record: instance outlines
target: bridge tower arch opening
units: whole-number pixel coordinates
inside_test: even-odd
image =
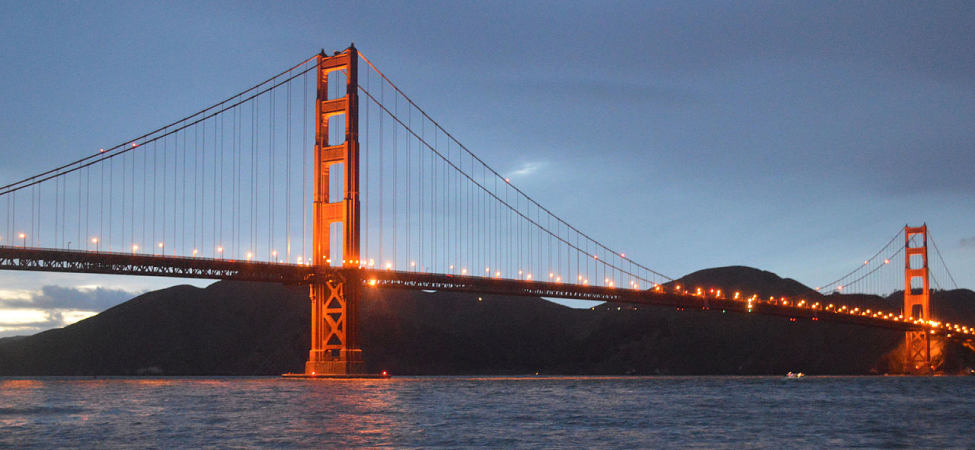
[[[358,309],[361,293],[359,172],[357,50],[351,45],[346,51],[329,56],[323,52],[318,57],[315,142],[314,153],[313,234],[312,238],[314,266],[341,266],[325,283],[313,283],[310,288],[311,310],[311,348],[305,370],[305,375],[326,376],[362,375],[365,371],[359,341]],[[345,76],[345,96],[330,99],[328,95],[329,75],[341,70]],[[330,142],[329,125],[343,122],[333,118],[344,116],[344,135],[333,131],[332,136],[344,136],[343,142]],[[341,232],[341,260],[333,253],[330,245],[333,231]],[[336,185],[342,185],[342,192],[330,192]],[[332,170],[342,170],[341,174],[333,179]]]

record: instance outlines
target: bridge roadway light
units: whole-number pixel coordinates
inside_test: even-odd
[[[23,244],[22,246],[26,248],[26,234],[22,232],[19,235],[19,237],[23,240]]]
[[[136,253],[139,248],[139,246],[134,244],[132,246],[132,250],[133,254]]]
[[[91,240],[96,246],[96,252],[100,251],[99,250],[99,239],[96,237]]]

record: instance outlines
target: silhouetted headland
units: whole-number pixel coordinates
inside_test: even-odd
[[[897,347],[905,340],[902,332],[820,321],[791,321],[787,318],[738,313],[612,304],[603,304],[590,309],[574,309],[539,298],[510,298],[456,293],[365,289],[361,310],[363,350],[369,372],[387,371],[397,375],[523,374],[654,375],[777,375],[799,371],[809,374],[877,374],[895,371]],[[178,286],[145,294],[75,324],[25,337],[0,339],[0,375],[272,375],[303,370],[309,347],[310,304],[306,287],[222,281],[205,288]],[[691,286],[723,286],[764,296],[820,295],[804,285],[765,271],[744,267],[728,267],[698,271],[675,282]],[[958,290],[934,293],[934,310],[942,321],[975,323],[975,291]],[[901,308],[897,292],[887,298],[845,295],[835,302],[895,312]],[[975,366],[971,352],[956,347],[948,371]]]

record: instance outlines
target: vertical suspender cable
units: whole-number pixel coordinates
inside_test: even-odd
[[[34,238],[33,241],[35,247],[41,247],[41,229],[40,225],[41,221],[40,216],[40,196],[41,194],[38,190],[38,185],[36,184],[32,186],[32,199],[31,212]],[[36,211],[36,217],[34,216]]]
[[[292,213],[291,204],[291,198],[292,168],[293,164],[291,155],[292,129],[292,79],[287,86],[287,106],[286,129],[286,192],[285,196],[286,202],[286,222],[285,226],[286,230],[286,248],[284,262],[291,263],[291,217]]]
[[[369,146],[369,102],[367,101],[365,105],[365,132],[363,136],[364,145],[365,149],[364,164],[360,169],[364,181],[361,185],[360,189],[361,193],[361,198],[365,199],[365,213],[363,218],[362,227],[363,238],[362,239],[364,252],[360,251],[359,260],[360,267],[368,262],[368,257],[371,255],[369,241],[369,214],[371,202],[369,200]],[[370,72],[366,70],[366,78],[367,90],[369,90],[369,76]]]
[[[55,226],[54,237],[54,247],[60,248],[60,243],[58,238],[59,234],[60,220],[60,186],[61,176],[55,178],[55,215],[54,222]]]
[[[398,240],[399,230],[398,226],[399,206],[398,200],[399,196],[399,184],[398,180],[399,168],[398,162],[400,146],[398,137],[399,131],[399,127],[394,121],[393,126],[393,147],[392,183],[393,223],[392,228],[393,232],[392,237],[392,261],[394,264],[398,263]],[[399,116],[398,102],[399,104],[399,94],[394,94],[394,107],[396,115]]]
[[[239,105],[234,108],[233,117],[231,148],[231,199],[230,229],[231,231],[229,241],[225,242],[221,240],[216,245],[223,245],[227,244],[235,251],[237,237],[239,233],[240,214],[239,209],[239,179],[241,151],[240,139],[241,127],[241,108]]]
[[[223,217],[222,210],[222,183],[224,143],[224,135],[226,131],[224,125],[224,116],[222,113],[219,120],[214,119],[214,159],[213,182],[214,186],[213,193],[213,204],[211,208],[213,212],[212,225],[211,246],[216,246],[219,241],[219,230],[221,230]]]
[[[163,139],[163,166],[162,170],[163,186],[162,215],[161,213],[162,221],[162,230],[161,243],[166,244],[167,242],[166,232],[168,193],[168,186],[167,179],[168,173],[167,169],[169,152],[168,151],[167,140]],[[160,247],[160,252],[164,257],[165,253],[165,247]],[[169,243],[175,252],[175,242]]]
[[[274,252],[274,215],[275,211],[274,204],[274,167],[276,123],[275,119],[276,105],[276,95],[277,91],[275,88],[270,94],[269,117],[269,143],[268,156],[269,160],[268,169],[268,248],[268,256]]]
[[[199,133],[196,127],[193,127],[193,167],[192,171],[193,180],[192,201],[193,205],[192,220],[190,227],[190,233],[193,233],[193,248],[200,248],[200,242],[196,238],[196,210],[197,196],[200,190],[197,184],[197,178],[196,174],[199,164],[197,164],[199,151],[197,144]],[[156,204],[155,200],[156,196],[156,152],[152,152],[152,179],[153,199],[152,206],[153,214],[152,235],[151,237],[152,241],[156,241]],[[187,133],[183,133],[183,152],[190,151],[186,144]],[[183,222],[183,227],[191,220],[188,216]],[[150,240],[146,245],[154,245]]]
[[[257,165],[257,139],[259,135],[258,127],[259,97],[252,100],[251,107],[251,117],[249,130],[250,134],[249,160],[248,173],[249,171],[248,184],[250,189],[248,200],[248,212],[246,216],[248,220],[249,241],[242,245],[235,256],[239,258],[244,258],[247,252],[252,250],[255,244],[256,213],[255,209],[256,187],[256,177],[255,173]]]
[[[90,208],[90,186],[91,182],[90,177],[90,167],[86,167],[86,171],[85,208],[85,227],[84,236],[89,236]],[[84,243],[88,239],[79,234],[79,250],[83,248]]]
[[[126,212],[126,195],[129,188],[127,185],[128,181],[127,173],[128,174],[126,162],[127,154],[122,154],[122,196],[121,219],[121,231],[120,242],[124,242],[125,238]]]
[[[219,179],[218,183],[219,189],[219,195],[214,198],[219,201],[219,206],[216,210],[219,216],[219,223],[211,247],[219,245],[223,243],[225,213],[224,208],[226,203],[225,198],[225,183],[224,176],[226,172],[226,159],[227,155],[226,142],[226,137],[227,131],[225,115],[222,115],[220,123],[220,148],[219,153],[220,161],[218,165],[219,171]],[[231,133],[234,131],[231,128]]]
[[[188,205],[187,194],[187,189],[188,179],[190,176],[190,172],[188,168],[187,157],[187,153],[189,153],[189,148],[187,142],[188,131],[184,130],[182,132],[182,151],[183,173],[182,204],[181,234],[185,242],[187,239],[186,226],[190,219],[186,209]],[[194,239],[192,244],[194,248],[199,248]],[[190,231],[192,232],[192,227]]]
[[[420,120],[421,124],[421,138],[417,138],[417,161],[418,187],[417,191],[418,201],[418,230],[419,244],[417,262],[418,268],[422,268],[427,262],[424,258],[424,253],[425,239],[427,230],[424,227],[424,217],[427,212],[424,207],[424,202],[425,198],[424,191],[427,174],[423,162],[424,149],[422,144],[425,140],[425,119],[421,116]]]
[[[307,201],[308,183],[307,185],[308,161],[309,148],[307,144],[308,132],[308,101],[309,95],[308,91],[307,72],[303,77],[304,86],[303,87],[303,96],[304,104],[302,109],[303,113],[302,152],[303,156],[302,173],[302,246],[301,254],[303,255],[303,264],[307,259],[307,254],[305,253],[307,249],[307,212],[309,207]]]
[[[386,189],[386,185],[384,159],[384,144],[385,140],[384,127],[384,112],[381,107],[378,108],[379,122],[379,200],[378,198],[380,215],[379,220],[379,251],[378,256],[380,264],[383,264],[387,257],[385,246],[385,229],[387,228],[384,219],[384,200]],[[384,82],[380,79],[380,97],[382,104],[381,106],[385,105],[384,100]]]
[[[430,248],[431,254],[430,259],[431,267],[436,267],[438,263],[437,231],[439,230],[439,221],[437,217],[438,208],[437,201],[437,188],[443,187],[440,183],[438,170],[434,155],[429,154],[431,175],[430,178],[430,226],[431,230],[430,235]],[[436,131],[434,128],[435,139],[436,141]],[[436,145],[433,150],[437,150]]]
[[[109,165],[108,174],[108,247],[112,247],[112,228],[114,208],[115,189],[113,188],[115,184],[115,157],[108,160]],[[88,231],[89,219],[91,215],[91,167],[85,167],[85,177],[88,185],[85,191],[85,235],[79,238],[78,245],[80,250],[82,242],[87,242],[90,235]]]
[[[135,241],[135,224],[136,216],[135,212],[136,180],[136,162],[137,154],[133,153],[131,158],[132,166],[130,173],[131,175],[131,195],[129,196],[130,202],[129,211],[130,209],[129,232],[129,241]],[[124,252],[127,242],[124,236],[123,236],[120,247]]]
[[[196,202],[196,207],[193,225],[196,241],[194,247],[198,248],[203,247],[206,241],[206,221],[205,217],[207,208],[206,204],[208,183],[207,182],[207,125],[206,120],[195,126],[199,131],[199,140],[196,144],[196,166],[194,171],[194,175],[197,180],[198,190],[193,194]]]

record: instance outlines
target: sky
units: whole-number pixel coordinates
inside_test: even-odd
[[[733,265],[758,267],[815,287],[835,280],[878,251],[905,226],[926,223],[959,287],[975,289],[975,29],[975,2],[919,2],[641,1],[625,2],[430,2],[364,1],[22,2],[0,0],[0,184],[5,184],[129,139],[217,102],[324,50],[342,50],[352,43],[465,146],[554,213],[596,239],[655,270],[675,278],[700,269]],[[0,337],[30,333],[80,320],[144,291],[177,284],[208,282],[153,278],[0,272]]]

